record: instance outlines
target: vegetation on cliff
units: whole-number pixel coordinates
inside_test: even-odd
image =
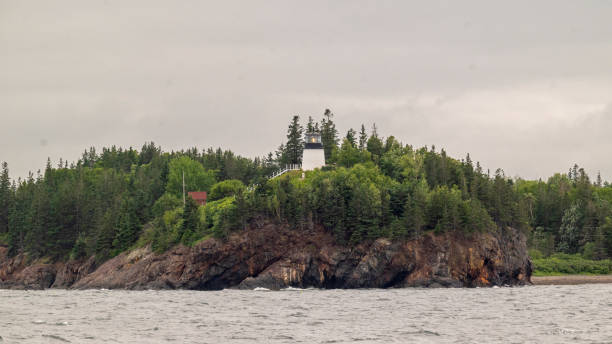
[[[232,231],[273,219],[299,230],[321,225],[340,243],[351,245],[367,240],[383,237],[398,239],[417,237],[426,231],[487,231],[510,226],[529,234],[531,246],[546,256],[559,252],[571,254],[588,252],[593,259],[612,257],[612,187],[599,178],[593,183],[583,170],[576,166],[567,174],[558,174],[545,181],[530,181],[508,178],[501,169],[491,173],[472,161],[469,155],[460,160],[449,157],[444,150],[427,147],[418,148],[403,144],[392,136],[385,138],[379,136],[374,125],[369,135],[362,124],[359,133],[351,128],[343,138],[339,136],[331,111],[327,110],[320,124],[309,119],[306,129],[301,126],[299,117],[294,117],[289,125],[286,143],[264,158],[249,159],[218,149],[166,152],[152,143],[147,143],[139,150],[110,147],[98,152],[91,147],[75,164],[62,161],[55,168],[49,161],[45,170],[22,180],[10,180],[6,163],[0,176],[0,242],[8,246],[11,254],[26,253],[33,258],[46,256],[54,259],[79,258],[94,255],[101,261],[137,245],[152,244],[155,250],[164,251],[179,243],[190,245],[209,236],[224,237]],[[273,179],[266,178],[283,165],[300,163],[304,131],[320,131],[328,166],[321,170],[306,172],[304,180],[300,172],[292,172]],[[208,191],[209,200],[205,206],[200,207],[188,197],[183,204],[183,172],[188,191]]]
[[[612,274],[612,260],[608,259],[596,260],[584,258],[583,254],[573,254],[557,253],[545,258],[537,253],[532,253],[531,255],[535,276],[551,276],[566,275],[585,274],[589,275],[596,274]]]

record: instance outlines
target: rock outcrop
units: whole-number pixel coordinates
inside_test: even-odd
[[[331,235],[323,230],[299,231],[269,224],[262,228],[246,230],[234,233],[227,240],[209,239],[193,247],[178,246],[162,254],[156,254],[146,248],[124,253],[96,267],[93,259],[52,264],[34,263],[28,266],[23,256],[6,258],[6,249],[0,248],[0,288],[56,288],[187,289],[210,290],[226,288],[239,288],[250,289],[258,287],[277,289],[288,287],[343,288],[438,287],[465,287],[530,284],[531,268],[524,235],[516,230],[508,229],[494,233],[476,233],[469,235],[460,233],[426,234],[416,240],[397,242],[381,239],[351,248],[336,244]]]
[[[7,256],[8,251],[6,247],[0,247],[0,287],[4,288],[19,289],[43,289],[51,287],[55,280],[57,269],[63,264],[59,263],[55,264],[50,264],[39,261],[29,264],[25,256],[21,254],[9,259]]]

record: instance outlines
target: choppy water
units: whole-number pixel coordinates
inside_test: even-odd
[[[612,343],[612,284],[573,286],[545,286],[514,288],[474,289],[321,290],[249,291],[228,290],[215,292],[179,291],[109,291],[105,290],[73,291],[54,290],[42,291],[20,291],[0,290],[0,342],[5,343],[293,343],[562,343]]]

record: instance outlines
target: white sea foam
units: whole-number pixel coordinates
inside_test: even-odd
[[[307,289],[292,287],[291,286],[283,289],[280,290],[287,291],[306,291]]]

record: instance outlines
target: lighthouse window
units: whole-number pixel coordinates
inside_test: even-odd
[[[312,136],[311,141],[312,143],[316,143],[316,139],[313,137]]]

